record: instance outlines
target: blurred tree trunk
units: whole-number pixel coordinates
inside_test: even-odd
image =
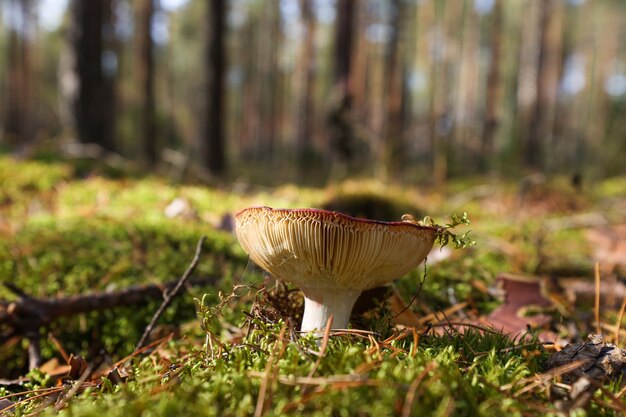
[[[446,182],[448,175],[449,143],[449,119],[447,97],[447,65],[446,58],[443,54],[445,43],[444,32],[445,12],[446,2],[434,2],[434,12],[433,22],[434,32],[434,61],[431,66],[430,81],[430,112],[429,131],[431,139],[432,159],[432,176],[434,185],[440,185]]]
[[[401,0],[393,0],[391,25],[393,32],[387,44],[385,68],[386,114],[383,138],[383,170],[382,175],[384,179],[388,180],[398,173],[402,164],[399,158],[402,146],[403,118],[403,98],[402,89],[403,71],[401,58],[402,54],[400,42],[404,27],[405,2]]]
[[[352,93],[352,87],[350,81],[354,39],[354,25],[356,13],[356,4],[355,0],[337,0],[337,7],[336,29],[335,62],[335,83],[344,97],[350,97]]]
[[[225,111],[225,70],[226,64],[225,43],[226,19],[227,15],[226,6],[226,0],[210,0],[208,10],[208,27],[206,57],[206,108],[202,152],[202,162],[211,174],[218,176],[225,174],[226,168],[225,135],[224,123]]]
[[[369,80],[371,69],[369,66],[370,61],[368,48],[370,44],[369,40],[364,36],[355,36],[353,47],[353,51],[352,62],[350,72],[350,93],[352,97],[353,106],[352,110],[353,114],[361,120],[368,120],[369,107],[372,103],[369,99],[369,94],[377,94],[370,88]],[[357,33],[359,29],[367,26],[369,17],[367,8],[361,7],[354,11],[355,15],[353,18],[354,32]]]
[[[526,164],[530,131],[530,124],[533,116],[533,112],[536,99],[536,80],[537,62],[539,55],[539,46],[541,42],[539,27],[541,23],[541,2],[531,2],[523,9],[524,19],[520,19],[518,36],[519,48],[519,54],[517,66],[516,89],[514,96],[516,100],[516,117],[514,121],[513,131],[517,140],[511,144],[511,148],[515,155],[510,162],[518,163],[520,167]]]
[[[239,152],[248,155],[253,161],[258,161],[259,157],[260,117],[260,87],[257,57],[259,40],[257,35],[259,30],[259,17],[257,13],[250,12],[243,33],[243,44],[247,46],[244,53],[243,63],[245,74],[243,85],[242,112],[245,116],[241,122],[243,126],[240,141],[243,145]]]
[[[556,10],[557,6],[554,0],[545,0],[541,2],[541,18],[539,28],[540,35],[539,54],[537,66],[536,87],[536,98],[529,129],[524,156],[525,162],[528,167],[539,169],[544,168],[545,160],[546,144],[551,143],[552,125],[558,84],[559,40],[558,34],[555,29],[556,21]]]
[[[278,54],[280,47],[281,20],[280,1],[270,1],[265,10],[262,26],[264,28],[259,47],[258,64],[260,68],[262,84],[260,90],[260,115],[264,153],[268,160],[274,161],[281,114],[280,108],[281,90],[281,80],[278,62]]]
[[[9,31],[7,54],[6,96],[5,100],[6,106],[3,123],[4,127],[4,139],[10,147],[14,147],[22,140],[24,128],[25,103],[23,91],[24,81],[22,77],[22,47],[23,43],[16,29],[12,27]]]
[[[484,172],[489,169],[492,163],[494,151],[494,144],[498,127],[500,123],[501,93],[501,61],[503,25],[502,6],[502,0],[495,0],[494,6],[491,19],[491,55],[487,78],[485,111],[482,137],[480,159],[480,170]]]
[[[302,40],[301,51],[301,56],[299,61],[300,69],[300,100],[298,114],[297,147],[297,152],[300,163],[299,168],[302,173],[307,170],[308,161],[308,157],[312,151],[312,146],[314,131],[314,124],[315,110],[314,103],[315,81],[315,44],[316,22],[315,16],[313,10],[312,0],[301,0],[300,4],[301,8],[301,16],[305,30],[304,36]]]
[[[111,57],[107,57],[104,53],[113,54],[112,50],[107,51],[106,44],[103,34],[106,29],[111,30],[112,0],[72,0],[71,9],[72,28],[70,34],[74,51],[75,66],[78,82],[78,90],[73,105],[76,130],[79,140],[84,143],[95,143],[110,151],[115,150],[114,141],[114,85],[113,81],[115,68],[112,68]]]
[[[154,13],[154,0],[135,0],[136,12],[136,58],[135,69],[139,88],[141,96],[140,117],[140,127],[139,131],[142,148],[143,157],[148,166],[152,166],[157,162],[158,154],[156,135],[155,107],[154,76],[154,69],[153,42],[151,34],[152,25],[152,21]]]
[[[29,125],[29,118],[31,109],[30,100],[29,80],[31,75],[30,51],[29,38],[34,30],[33,19],[33,5],[31,0],[13,0],[9,5],[12,11],[11,16],[14,20],[21,16],[22,26],[18,28],[20,22],[14,21],[10,26],[8,39],[6,79],[6,96],[4,118],[4,133],[6,142],[11,148],[26,144],[31,141],[32,131]]]
[[[357,2],[353,0],[337,0],[337,14],[335,26],[334,71],[334,100],[329,115],[329,122],[331,133],[331,148],[332,152],[346,169],[350,169],[355,155],[355,129],[352,111],[353,100],[352,65],[354,42],[355,23],[357,12]]]
[[[472,149],[472,144],[475,140],[476,132],[471,123],[477,119],[478,108],[477,101],[482,92],[479,91],[480,63],[476,58],[481,43],[480,24],[480,16],[471,10],[473,1],[463,0],[458,18],[458,24],[453,23],[456,33],[455,40],[459,46],[458,59],[452,64],[455,81],[451,91],[451,111],[453,115],[452,135],[453,147],[455,151],[452,164],[456,167],[471,167],[479,150]]]

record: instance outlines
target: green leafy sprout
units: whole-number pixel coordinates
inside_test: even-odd
[[[451,241],[454,245],[455,249],[460,249],[473,246],[477,243],[469,237],[470,230],[459,235],[450,230],[462,225],[469,225],[470,223],[467,212],[463,212],[463,215],[453,214],[450,216],[451,222],[444,225],[439,225],[429,216],[424,217],[424,220],[416,221],[412,215],[406,214],[402,216],[402,220],[414,223],[423,226],[436,227],[436,243],[443,247],[447,246]]]

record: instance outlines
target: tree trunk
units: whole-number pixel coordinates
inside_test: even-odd
[[[545,159],[546,145],[551,141],[553,116],[557,90],[558,78],[558,44],[559,40],[555,31],[556,13],[557,5],[554,0],[545,0],[541,3],[541,19],[539,28],[540,34],[539,56],[537,66],[536,89],[537,94],[526,142],[525,157],[525,162],[528,167],[537,169],[544,168]]]
[[[302,41],[301,50],[301,56],[299,62],[300,66],[300,100],[298,112],[297,149],[298,157],[300,161],[299,166],[301,173],[306,170],[308,163],[308,156],[312,150],[315,111],[314,106],[315,76],[315,42],[316,23],[311,0],[301,0],[301,9],[302,19],[305,29],[305,34]]]
[[[447,91],[447,64],[445,56],[440,56],[431,64],[430,82],[431,86],[429,99],[430,109],[429,131],[431,139],[432,163],[432,177],[434,185],[441,185],[446,182],[448,175],[449,130],[448,126],[449,122]],[[433,4],[434,10],[433,23],[434,27],[439,28],[439,32],[435,32],[435,48],[442,51],[445,40],[443,33],[444,32],[445,2],[436,2]]]
[[[354,38],[354,24],[356,13],[356,4],[355,0],[338,0],[337,5],[336,32],[335,61],[335,83],[339,88],[343,96],[350,96],[352,92],[352,87],[350,80]]]
[[[76,132],[79,140],[84,143],[95,143],[110,151],[115,150],[114,141],[114,72],[116,68],[112,68],[111,57],[112,51],[107,51],[103,34],[104,27],[111,24],[112,0],[73,0],[71,5],[72,11],[72,26],[71,35],[75,58],[75,68],[79,85],[73,106],[75,118]]]
[[[258,64],[260,68],[262,84],[260,90],[260,100],[261,104],[260,113],[263,153],[268,161],[274,162],[280,122],[281,78],[278,63],[278,57],[280,46],[281,21],[280,2],[270,0],[264,13],[262,27],[265,27],[264,34],[261,39],[259,49]]]
[[[242,43],[248,47],[244,49],[243,56],[243,65],[245,73],[245,77],[242,90],[242,113],[245,117],[241,121],[242,125],[238,158],[245,157],[244,156],[256,162],[259,160],[260,114],[260,92],[259,72],[257,66],[257,52],[259,43],[258,34],[260,26],[258,13],[251,13],[248,17],[247,22],[243,31],[243,38]]]
[[[136,63],[137,85],[139,86],[141,95],[140,116],[140,138],[142,145],[142,156],[148,166],[154,166],[158,158],[158,153],[156,137],[155,106],[153,42],[151,34],[152,21],[154,13],[154,0],[135,0],[136,8]]]
[[[501,93],[501,53],[503,20],[502,11],[502,0],[496,0],[492,14],[491,31],[491,58],[487,78],[485,112],[481,146],[480,161],[480,169],[484,172],[490,167],[493,156],[495,138],[500,121]]]
[[[455,40],[458,45],[458,59],[452,64],[455,82],[452,88],[450,110],[454,121],[452,125],[451,141],[453,145],[454,155],[452,155],[452,162],[455,167],[471,168],[480,149],[471,149],[477,133],[472,127],[472,123],[480,116],[476,115],[478,111],[477,100],[483,93],[478,91],[480,86],[479,76],[480,61],[475,58],[480,47],[481,42],[480,27],[481,16],[471,10],[473,1],[469,0],[463,0],[458,19],[451,24],[455,27]],[[457,175],[463,171],[456,170]]]
[[[226,8],[226,0],[210,0],[208,10],[208,40],[206,54],[206,102],[204,134],[204,143],[202,147],[202,161],[204,165],[212,175],[219,176],[225,175],[226,167],[225,136],[225,76],[226,56],[225,52]]]
[[[22,86],[23,84],[21,66],[21,41],[19,35],[14,28],[9,31],[7,55],[6,107],[4,117],[4,141],[11,147],[16,146],[22,138],[24,126],[24,98],[22,92]]]
[[[332,152],[338,159],[345,169],[350,169],[356,152],[354,141],[355,139],[354,124],[352,114],[352,100],[353,86],[351,82],[355,24],[357,5],[355,0],[338,0],[335,35],[334,66],[334,92],[336,96],[329,115],[329,121],[331,132],[331,146]]]
[[[29,79],[31,75],[30,54],[30,47],[27,32],[32,31],[32,0],[13,0],[9,7],[13,8],[12,16],[21,15],[23,25],[19,30],[15,27],[20,23],[14,22],[10,27],[8,39],[7,57],[6,108],[4,114],[4,128],[5,142],[12,148],[26,144],[31,140],[32,133],[29,125],[30,103]]]
[[[403,100],[402,89],[403,71],[401,58],[400,37],[403,32],[404,13],[403,0],[393,0],[393,15],[391,25],[393,28],[393,34],[387,45],[385,69],[386,113],[385,126],[383,136],[384,145],[383,146],[383,175],[385,179],[390,179],[399,172],[399,167],[402,163],[399,159],[402,143],[403,121]]]

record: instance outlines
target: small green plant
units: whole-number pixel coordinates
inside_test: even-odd
[[[447,246],[451,241],[457,249],[473,246],[477,243],[469,237],[470,230],[460,235],[454,233],[450,230],[461,225],[469,225],[470,221],[466,212],[461,215],[455,214],[451,214],[451,222],[444,225],[439,225],[429,216],[424,217],[423,220],[417,221],[411,214],[406,214],[402,216],[402,220],[424,226],[429,226],[437,228],[436,237],[436,243],[443,247]]]
[[[451,241],[454,245],[456,249],[465,248],[475,245],[477,243],[468,237],[470,231],[467,231],[459,236],[450,230],[461,225],[469,225],[470,221],[466,212],[461,215],[455,214],[451,214],[451,223],[448,223],[443,226],[438,226],[436,243],[443,247],[445,247]],[[425,222],[428,218],[432,223],[432,219],[426,217],[424,220]]]

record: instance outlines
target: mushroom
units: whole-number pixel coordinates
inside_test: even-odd
[[[333,315],[333,328],[347,328],[353,305],[362,291],[389,283],[412,270],[424,260],[434,244],[437,228],[433,226],[422,225],[412,220],[397,222],[387,222],[355,218],[341,213],[317,209],[273,209],[269,207],[251,207],[237,213],[235,219],[237,236],[243,248],[255,263],[278,279],[296,284],[305,296],[305,308],[301,328],[302,332],[321,331],[326,327],[328,318]]]

